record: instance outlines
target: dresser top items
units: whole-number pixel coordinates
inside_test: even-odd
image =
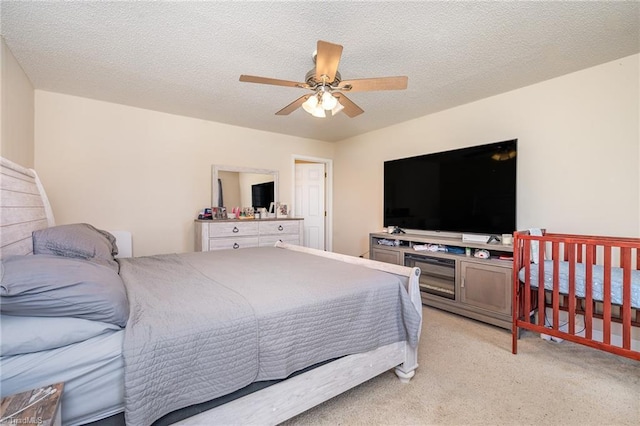
[[[209,223],[230,222],[247,222],[258,221],[262,222],[271,221],[296,220],[304,220],[303,218],[290,217],[286,218],[276,218],[244,219],[195,219],[195,222]]]

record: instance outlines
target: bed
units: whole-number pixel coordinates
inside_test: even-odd
[[[48,200],[35,172],[1,158],[2,236],[2,357],[2,396],[61,381],[65,383],[62,404],[63,424],[85,424],[124,412],[127,424],[277,424],[392,368],[404,383],[415,374],[422,315],[418,283],[419,270],[279,243],[275,247],[152,256],[114,260],[118,245],[110,234],[85,223],[56,226]]]
[[[543,230],[534,229],[514,233],[512,353],[516,354],[520,330],[528,330],[540,333],[542,337],[558,341],[567,340],[640,361],[640,238],[628,238],[547,233]]]

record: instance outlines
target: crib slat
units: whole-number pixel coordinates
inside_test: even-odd
[[[517,354],[517,347],[520,331],[519,325],[521,313],[518,311],[523,308],[521,304],[522,296],[519,275],[520,269],[525,265],[530,263],[530,257],[525,257],[523,247],[524,245],[528,245],[527,241],[522,240],[520,232],[514,232],[513,246],[514,250],[512,280],[513,287],[512,304],[512,354]],[[528,273],[525,272],[525,281],[526,283]]]
[[[632,249],[635,251],[636,255],[636,263],[635,268],[639,270],[640,270],[640,250],[637,248]],[[638,309],[635,309],[636,315],[635,323],[640,323],[640,308],[636,308]]]
[[[545,261],[540,261],[538,265],[538,325],[544,328],[546,321],[546,314],[545,287],[544,279],[545,275]],[[540,245],[544,244],[541,240]]]
[[[543,261],[545,258],[545,242],[543,239],[539,238],[538,241],[539,241],[538,248],[538,257],[539,261]]]
[[[576,249],[575,244],[569,243],[564,245],[568,250],[569,274],[569,288],[568,303],[569,327],[568,332],[571,334],[575,334],[575,325],[576,303],[576,287],[575,283],[576,271],[576,255],[575,251]]]
[[[560,288],[559,273],[559,243],[555,241],[552,244],[553,275],[553,294],[552,299],[553,321],[553,330],[559,330],[559,319],[560,297],[559,286]]]
[[[583,261],[583,250],[585,245],[586,247],[586,244],[578,243],[577,246],[577,263],[582,263]]]
[[[603,290],[604,294],[603,301],[603,342],[608,345],[611,343],[611,272],[612,254],[611,245],[604,245],[604,285]]]
[[[545,289],[544,272],[545,264],[544,266],[545,252],[545,244],[544,238],[537,237],[538,245],[538,258],[539,260],[538,267],[538,324],[542,327],[544,327],[546,322],[546,312]]]
[[[523,255],[525,271],[524,291],[523,295],[524,299],[524,311],[522,314],[524,319],[528,319],[531,311],[531,302],[530,298],[531,288],[531,283],[530,281],[531,277],[530,270],[531,266],[530,241],[524,241]]]
[[[621,266],[623,269],[623,301],[622,310],[623,342],[623,348],[630,349],[631,341],[631,248],[621,248]]]
[[[585,312],[584,316],[585,332],[585,337],[588,339],[592,339],[593,321],[593,306],[594,308],[593,299],[593,265],[595,261],[596,251],[596,246],[590,244],[586,250],[585,275]]]

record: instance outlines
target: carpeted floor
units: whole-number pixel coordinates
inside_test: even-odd
[[[284,423],[288,426],[299,425],[593,425],[640,425],[640,363],[569,342],[555,343],[542,340],[535,334],[524,332],[520,340],[518,355],[511,354],[511,333],[505,330],[431,308],[425,307],[423,328],[419,351],[420,366],[416,375],[409,384],[402,384],[392,372],[387,372]]]

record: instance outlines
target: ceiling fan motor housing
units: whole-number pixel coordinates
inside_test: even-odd
[[[314,68],[307,72],[305,77],[305,81],[313,90],[317,86],[324,84],[322,81],[316,81],[316,69]],[[330,82],[326,82],[326,85],[330,86],[334,88],[338,86],[341,80],[340,72],[336,71],[334,80]]]

